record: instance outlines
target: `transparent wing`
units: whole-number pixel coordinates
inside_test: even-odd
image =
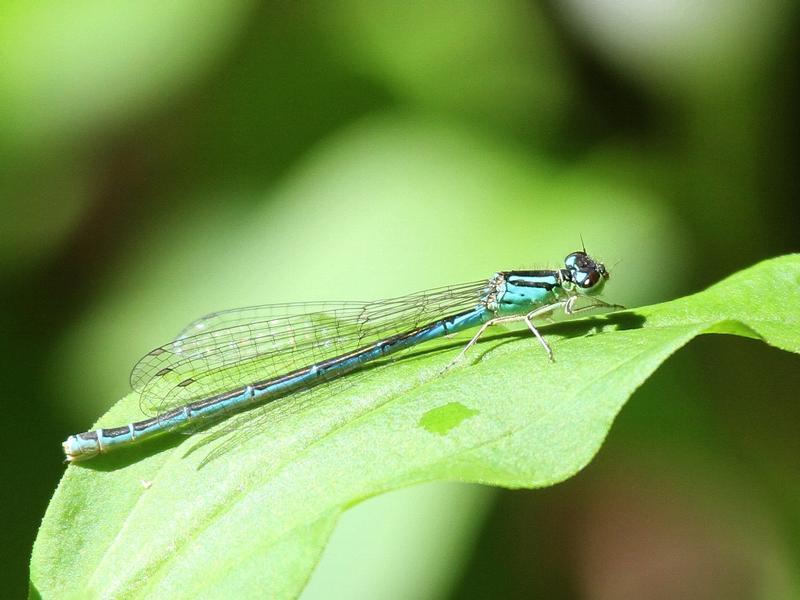
[[[301,414],[323,396],[332,396],[352,387],[363,377],[367,375],[368,371],[358,371],[345,377],[329,381],[323,384],[293,393],[290,402],[269,402],[245,413],[224,416],[225,423],[199,438],[189,451],[193,452],[216,440],[222,440],[212,451],[208,452],[201,462],[200,467],[224,455],[232,449],[239,447],[252,437],[263,431],[270,425],[274,426],[283,419]]]
[[[140,393],[140,405],[146,414],[155,414],[213,395],[238,389],[353,350],[394,334],[409,330],[447,315],[474,307],[487,290],[488,281],[476,282],[431,290],[393,299],[372,302],[318,303],[266,305],[236,309],[210,314],[192,323],[173,341],[152,350],[135,365],[131,374],[131,386]]]
[[[205,315],[188,324],[177,336],[175,340],[179,340],[216,330],[279,318],[320,313],[328,314],[332,312],[345,311],[349,308],[354,311],[367,303],[361,302],[311,302],[307,303],[293,303],[262,305],[237,308],[213,312]]]

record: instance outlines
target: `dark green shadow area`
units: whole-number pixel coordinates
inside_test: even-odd
[[[542,327],[543,334],[555,334],[567,338],[583,336],[589,333],[601,333],[609,331],[622,331],[642,328],[646,321],[646,316],[629,310],[593,316],[575,321],[565,321]]]

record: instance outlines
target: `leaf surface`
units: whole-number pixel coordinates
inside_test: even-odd
[[[169,598],[239,596],[295,597],[302,590],[341,512],[363,499],[404,486],[438,479],[467,481],[507,487],[542,487],[562,481],[583,468],[596,454],[623,404],[666,358],[698,334],[723,333],[758,339],[787,351],[800,352],[800,255],[772,259],[740,272],[702,292],[662,304],[542,327],[553,348],[557,362],[552,363],[528,332],[493,334],[476,346],[467,363],[440,375],[441,369],[463,347],[464,339],[448,339],[359,377],[357,383],[285,414],[217,459],[204,463],[204,457],[226,438],[172,435],[68,468],[50,504],[35,545],[32,560],[32,590],[46,596],[138,597],[146,594]],[[141,418],[135,393],[116,404],[97,425],[115,426]]]

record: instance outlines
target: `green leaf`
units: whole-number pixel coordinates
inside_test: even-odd
[[[670,354],[701,333],[725,333],[753,338],[792,352],[800,352],[800,254],[769,260],[736,274],[701,293],[662,304],[543,327],[557,358],[552,364],[528,333],[497,334],[478,344],[468,363],[439,376],[440,370],[461,348],[464,340],[449,340],[361,377],[356,385],[276,420],[271,430],[259,432],[220,458],[200,466],[207,453],[226,440],[175,435],[68,468],[49,507],[32,553],[32,590],[45,596],[180,597],[265,594],[271,597],[294,597],[302,590],[341,511],[366,498],[404,486],[437,479],[459,480],[511,487],[540,487],[560,482],[585,466],[598,450],[622,404]],[[99,426],[117,425],[140,418],[136,396],[130,394],[101,419]]]

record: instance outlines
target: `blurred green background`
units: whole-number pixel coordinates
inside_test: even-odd
[[[614,271],[605,298],[634,307],[694,292],[747,265],[798,248],[798,9],[788,2],[587,2],[280,2],[180,0],[169,2],[41,1],[0,3],[0,365],[3,410],[1,589],[12,598],[25,594],[29,552],[45,507],[64,469],[59,443],[70,433],[85,429],[126,391],[128,369],[139,356],[209,310],[257,303],[327,299],[372,299],[487,276],[498,269],[555,265],[581,241]],[[502,491],[454,483],[428,484],[370,500],[346,513],[303,597],[308,598],[485,598],[489,597],[688,598],[800,598],[800,371],[796,357],[748,340],[714,336],[697,340],[675,356],[633,396],[595,461],[574,479],[543,491]]]

